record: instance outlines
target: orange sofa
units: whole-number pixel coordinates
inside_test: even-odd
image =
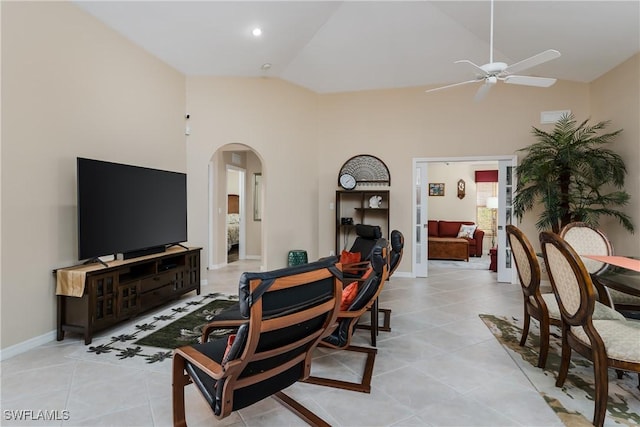
[[[473,234],[473,238],[457,237],[460,230],[461,225],[475,225],[475,222],[463,221],[428,220],[428,259],[454,259],[467,260],[471,256],[478,257],[482,256],[482,248],[484,235],[484,231],[477,228]],[[467,242],[468,250],[467,254],[463,254],[454,247],[460,248],[461,239]]]

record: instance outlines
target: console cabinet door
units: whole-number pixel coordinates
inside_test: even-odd
[[[130,317],[136,314],[140,311],[140,281],[136,280],[125,284],[121,284],[118,288],[118,318],[120,319]]]
[[[91,302],[90,306],[92,309],[90,324],[94,325],[94,329],[107,326],[117,321],[117,305],[118,275],[117,271],[108,273],[93,275],[88,278],[88,287],[91,298]]]
[[[198,288],[198,293],[199,295],[200,277],[200,255],[199,250],[195,252],[191,252],[187,257],[187,273],[188,277],[186,279],[188,283],[187,288]]]

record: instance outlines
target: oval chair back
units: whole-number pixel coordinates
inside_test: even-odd
[[[584,222],[574,222],[567,225],[561,230],[560,235],[575,251],[579,255],[613,255],[613,248],[610,242],[604,233],[600,230]],[[582,261],[590,274],[598,274],[606,268],[607,264],[587,258],[582,258]]]

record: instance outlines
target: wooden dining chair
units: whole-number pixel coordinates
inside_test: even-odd
[[[572,350],[576,350],[580,354],[593,362],[595,382],[595,406],[593,424],[598,427],[603,426],[606,414],[608,395],[608,367],[627,371],[640,372],[640,323],[626,320],[596,320],[593,316],[596,301],[594,289],[589,272],[576,251],[561,236],[548,232],[541,232],[540,238],[544,259],[550,276],[552,287],[560,308],[562,327],[562,356],[556,386],[562,387],[567,377]]]
[[[605,234],[600,230],[584,222],[573,222],[563,227],[559,235],[573,247],[573,248],[580,257],[589,273],[596,276],[607,268],[607,264],[581,256],[584,255],[614,255],[613,246]],[[604,294],[599,296],[599,300],[613,306],[619,310],[623,310],[640,311],[640,297],[630,295],[602,285],[596,280],[594,284],[599,292]]]
[[[512,225],[507,225],[506,230],[512,250],[513,256],[520,282],[524,300],[524,319],[522,336],[519,345],[524,346],[528,336],[531,318],[538,320],[540,329],[540,347],[538,363],[538,367],[545,368],[549,349],[550,331],[550,325],[561,326],[561,318],[558,304],[549,283],[541,281],[541,269],[537,257],[529,240],[520,229]],[[594,318],[601,319],[623,320],[624,316],[620,313],[596,300],[594,311]],[[544,283],[545,292],[541,291]]]
[[[553,293],[541,293],[540,287],[541,279],[541,273],[540,266],[533,248],[529,240],[520,229],[512,225],[507,225],[506,230],[519,278],[524,301],[524,320],[522,336],[519,345],[524,347],[528,335],[531,317],[538,320],[540,329],[540,348],[538,362],[538,367],[545,368],[549,348],[550,324],[561,326],[559,307]]]

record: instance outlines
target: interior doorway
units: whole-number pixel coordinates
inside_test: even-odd
[[[498,250],[497,281],[514,283],[516,270],[511,268],[511,257],[504,226],[514,222],[511,204],[514,187],[513,171],[517,161],[516,156],[484,156],[480,157],[430,158],[417,158],[413,160],[415,193],[413,204],[413,253],[412,268],[414,277],[428,277],[428,220],[463,220],[467,219],[449,217],[451,212],[459,212],[463,204],[475,207],[475,194],[468,194],[474,200],[462,201],[465,195],[463,190],[462,198],[458,187],[475,188],[475,183],[472,172],[473,168],[455,168],[456,165],[477,165],[482,169],[486,165],[498,170],[498,204],[496,219],[496,225],[493,230],[495,243]],[[456,170],[449,174],[438,169],[448,169]],[[439,190],[429,195],[430,186]],[[473,217],[467,220],[476,222],[476,212],[473,212]],[[482,250],[488,253],[488,246]],[[445,199],[445,195],[448,203],[442,203]],[[460,185],[460,180],[465,181]]]
[[[262,160],[254,150],[244,144],[234,143],[222,146],[212,155],[209,165],[209,235],[208,268],[212,270],[220,268],[235,260],[250,259],[262,260],[263,242],[262,216],[256,216],[256,203],[260,204],[258,212],[261,213],[265,198],[264,186],[255,187],[255,177],[262,177],[263,171]]]

